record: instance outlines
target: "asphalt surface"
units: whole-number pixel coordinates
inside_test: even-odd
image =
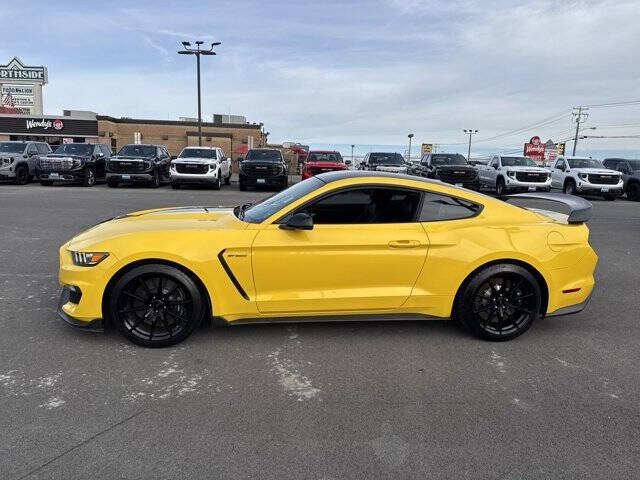
[[[525,335],[506,343],[488,343],[469,336],[452,322],[362,323],[205,327],[176,348],[150,350],[131,345],[115,332],[96,334],[75,331],[57,319],[57,247],[74,234],[105,218],[143,208],[185,205],[226,205],[244,203],[265,196],[265,192],[238,192],[235,185],[221,191],[126,188],[121,189],[0,185],[0,479],[163,479],[167,478],[264,479],[514,479],[637,478],[640,465],[640,315],[640,204],[621,200],[608,202],[595,199],[590,241],[598,253],[597,286],[589,307],[578,315],[539,321]]]

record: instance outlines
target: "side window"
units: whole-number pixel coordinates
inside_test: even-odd
[[[498,157],[493,157],[493,158],[490,165],[492,167],[497,167],[499,166],[499,162]]]
[[[564,161],[563,159],[559,159],[556,163],[555,168],[558,169],[563,169],[564,167]]]
[[[36,144],[29,144],[27,148],[27,154],[30,155],[37,155],[38,153],[38,151],[35,145]]]
[[[157,147],[157,156],[158,158],[162,158],[164,157],[164,153],[161,147]]]
[[[425,192],[422,207],[419,218],[421,222],[452,220],[467,218],[472,217],[481,211],[482,207],[481,205],[465,200],[440,194]]]
[[[49,153],[48,150],[47,145],[43,143],[37,143],[36,146],[37,150],[40,155],[45,155]]]
[[[310,214],[313,218],[314,224],[360,224],[383,223],[403,223],[415,221],[416,212],[420,198],[420,192],[410,190],[387,188],[357,188],[342,191],[326,197],[299,210]]]
[[[105,145],[104,144],[100,144],[100,149],[102,153],[103,153],[105,157],[110,157],[111,153],[109,148]]]

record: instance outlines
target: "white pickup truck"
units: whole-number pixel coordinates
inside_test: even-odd
[[[621,173],[617,171],[605,168],[599,160],[586,157],[560,156],[556,158],[551,170],[552,184],[553,188],[561,188],[565,194],[589,193],[601,195],[608,200],[613,200],[622,193],[624,184]]]
[[[486,165],[477,165],[480,186],[494,190],[499,197],[510,191],[550,191],[551,185],[551,179],[549,170],[539,166],[530,158],[525,156],[510,156],[494,155]]]
[[[193,184],[210,185],[217,190],[221,189],[222,182],[229,186],[232,173],[231,168],[231,159],[225,156],[224,152],[221,148],[213,147],[185,147],[176,159],[172,160],[170,169],[171,179],[171,184],[174,189],[178,189],[183,185]]]

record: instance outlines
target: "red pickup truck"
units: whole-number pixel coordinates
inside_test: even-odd
[[[303,167],[302,174],[302,178],[303,180],[315,175],[326,172],[338,170],[345,170],[347,167],[340,153],[336,151],[327,151],[315,150],[308,153],[307,159]]]

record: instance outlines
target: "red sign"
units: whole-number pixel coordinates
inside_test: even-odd
[[[59,119],[55,119],[53,122],[53,128],[56,130],[61,130],[63,127],[63,122]]]
[[[539,136],[533,136],[528,143],[524,143],[524,155],[529,157],[535,161],[543,162],[545,158],[544,151],[545,153],[545,146],[540,140]]]

